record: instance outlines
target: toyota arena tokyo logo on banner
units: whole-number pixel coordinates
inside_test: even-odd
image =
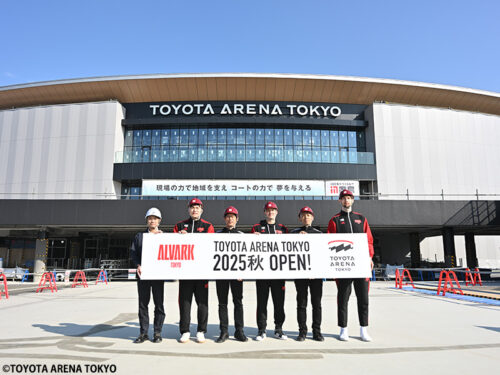
[[[341,251],[345,251],[353,249],[353,242],[345,240],[333,240],[335,241],[331,241],[328,243],[330,251],[335,251],[335,253],[337,253]]]

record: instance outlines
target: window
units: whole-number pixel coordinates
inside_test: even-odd
[[[246,142],[244,142],[248,145],[255,145],[255,129],[246,129]]]
[[[209,145],[213,145],[217,144],[217,129],[208,129],[208,143]]]
[[[232,145],[236,144],[236,129],[227,129],[227,143],[228,145]]]
[[[172,162],[222,162],[226,161],[235,162],[271,162],[336,163],[373,164],[373,154],[365,151],[366,144],[364,131],[347,131],[308,129],[241,128],[217,128],[192,127],[188,128],[154,129],[134,129],[124,131],[123,163]]]
[[[251,147],[247,146],[246,149],[246,161],[255,161],[256,159],[255,151],[255,147]]]
[[[240,145],[244,145],[245,143],[245,129],[238,129],[237,132],[237,138],[236,143]]]
[[[208,149],[208,161],[213,161],[211,162],[217,161],[217,150],[215,146],[209,146]]]
[[[312,142],[312,139],[311,134],[312,134],[311,130],[303,130],[303,145],[306,146],[311,146]]]
[[[318,147],[313,147],[312,150],[312,161],[316,163],[320,163],[322,161],[321,154],[321,149]]]
[[[265,161],[265,153],[264,149],[260,147],[256,147],[255,154],[255,161],[256,161],[260,162]]]
[[[130,130],[125,132],[125,137],[124,146],[131,147],[129,146],[133,146],[133,143],[134,131],[133,131]]]
[[[285,146],[284,153],[284,161],[287,162],[293,162],[294,160],[294,150],[293,146],[289,145],[287,146]]]
[[[338,131],[330,131],[330,145],[331,147],[335,147],[339,145],[338,138]]]
[[[198,129],[189,129],[189,144],[192,145],[197,145],[198,137]]]
[[[339,134],[339,142],[340,147],[348,147],[348,141],[347,132],[345,131],[340,131]]]
[[[152,131],[150,130],[144,130],[142,134],[142,146],[151,146],[151,139]]]
[[[140,130],[135,130],[134,133],[133,146],[137,146],[140,147],[142,144],[142,131]]]
[[[241,147],[237,147],[236,154],[236,160],[240,162],[242,162],[246,160],[245,157],[245,149],[242,145]]]
[[[231,162],[236,161],[236,147],[234,146],[227,146],[226,155],[226,160]]]
[[[281,129],[275,129],[274,132],[274,141],[275,145],[283,145],[284,135],[284,131]]]
[[[298,129],[294,130],[293,143],[296,146],[302,145],[302,130],[296,130]]]
[[[312,146],[320,147],[321,145],[321,131],[319,130],[312,130],[311,134],[312,140]]]
[[[272,162],[276,161],[275,160],[275,152],[274,147],[266,147],[265,152],[265,161]]]
[[[180,139],[180,134],[179,129],[171,129],[171,135],[170,144],[173,145],[179,145]]]
[[[207,148],[205,147],[198,147],[198,161],[207,161]]]
[[[217,161],[221,162],[222,161],[226,161],[226,150],[224,146],[219,146],[217,149]]]
[[[227,142],[227,133],[226,129],[218,129],[217,132],[217,143],[220,145],[225,145]]]
[[[164,146],[169,146],[170,144],[170,129],[163,129],[161,133],[161,145]]]
[[[152,133],[152,145],[155,146],[159,146],[161,143],[161,131],[159,130],[153,130]]]
[[[265,132],[265,144],[270,146],[275,144],[274,133],[274,129],[266,129]]]
[[[207,145],[208,141],[208,133],[207,129],[199,129],[198,132],[198,145]]]
[[[287,145],[293,145],[293,131],[290,129],[285,129],[284,132],[284,144]]]
[[[256,129],[255,133],[256,135],[256,139],[255,143],[257,146],[261,146],[264,145],[265,139],[265,133],[264,129]]]
[[[348,133],[348,144],[350,148],[354,148],[357,147],[357,139],[356,132],[350,131]]]
[[[330,145],[330,132],[326,130],[322,130],[321,133],[321,146],[324,147],[329,147]]]
[[[190,147],[188,150],[188,155],[189,153],[188,160],[193,162],[198,160],[197,159],[198,151],[196,147]]]

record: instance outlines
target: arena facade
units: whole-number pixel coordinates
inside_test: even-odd
[[[337,192],[344,187],[354,190],[358,198],[354,208],[367,216],[375,236],[375,261],[380,264],[434,265],[500,268],[500,173],[500,93],[427,83],[340,76],[285,74],[240,74],[166,74],[75,79],[0,87],[0,254],[4,267],[25,266],[35,270],[98,267],[113,260],[128,268],[128,248],[134,233],[144,227],[144,212],[153,205],[163,210],[162,226],[169,231],[175,223],[187,217],[186,200],[197,196],[205,202],[204,218],[221,228],[224,208],[232,204],[240,210],[239,228],[246,230],[261,219],[264,202],[271,199],[279,205],[279,222],[291,227],[298,226],[297,213],[305,204],[315,210],[315,224],[325,231],[329,218],[338,211]]]

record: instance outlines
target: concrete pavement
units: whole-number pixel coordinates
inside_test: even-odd
[[[198,374],[233,373],[244,374],[345,372],[359,374],[389,374],[397,372],[408,374],[474,372],[494,372],[500,367],[500,307],[394,289],[394,282],[373,282],[370,291],[370,334],[375,341],[366,344],[360,340],[354,291],[349,306],[349,329],[352,339],[348,342],[339,342],[336,321],[336,287],[332,281],[324,285],[322,330],[325,337],[325,342],[316,342],[309,338],[304,342],[296,342],[297,328],[295,305],[295,287],[293,282],[287,282],[285,309],[287,316],[283,329],[290,339],[284,342],[273,338],[272,304],[269,300],[268,338],[262,342],[252,340],[257,333],[255,318],[256,299],[254,282],[244,282],[245,332],[250,339],[246,344],[232,339],[222,344],[214,343],[219,334],[215,282],[210,283],[209,323],[206,343],[200,345],[194,341],[196,326],[192,324],[192,340],[185,344],[178,343],[178,327],[177,282],[170,282],[165,285],[166,317],[162,343],[132,344],[133,339],[138,335],[137,300],[136,283],[124,281],[82,287],[61,289],[56,293],[45,292],[37,294],[33,292],[14,293],[8,300],[0,299],[0,367],[4,373],[88,373],[148,374],[160,372]],[[196,311],[193,306],[191,322],[196,322]],[[152,322],[153,304],[151,300],[150,317]],[[230,301],[230,325],[233,322]],[[309,306],[308,323],[310,327],[311,314]]]

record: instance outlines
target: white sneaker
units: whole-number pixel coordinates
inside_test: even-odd
[[[180,343],[185,343],[189,342],[190,338],[190,332],[186,332],[182,334],[181,335],[181,336],[179,340]]]
[[[367,342],[373,341],[372,340],[372,339],[368,333],[367,331],[367,327],[360,327],[360,332],[361,340]]]
[[[282,340],[286,340],[289,338],[280,330],[277,331],[276,330],[274,334],[275,338]]]
[[[204,343],[205,341],[205,337],[203,332],[197,332],[196,337],[197,342],[200,343]]]
[[[342,341],[349,341],[349,339],[348,330],[346,326],[345,328],[341,328],[339,338]]]
[[[263,341],[266,337],[266,333],[264,332],[259,332],[257,336],[255,338],[256,341]]]

